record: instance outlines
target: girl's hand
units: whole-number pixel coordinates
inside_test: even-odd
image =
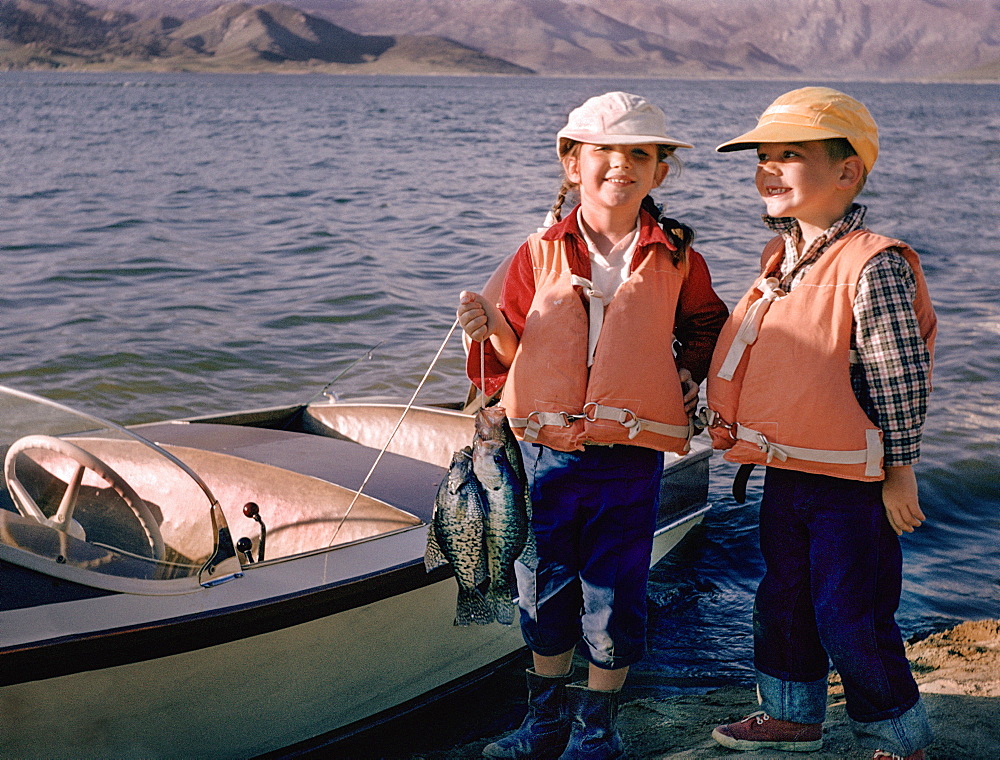
[[[519,344],[519,338],[509,324],[498,306],[480,294],[469,291],[461,291],[457,314],[459,322],[467,336],[473,340],[481,343],[489,339],[493,347],[496,360],[505,367],[510,367]]]
[[[457,312],[459,322],[465,332],[470,338],[479,342],[483,342],[497,331],[498,319],[503,319],[497,308],[492,304],[488,303],[480,294],[468,291],[462,291],[460,295],[460,302]]]
[[[678,368],[678,375],[681,382],[685,412],[690,416],[694,415],[697,408],[699,396],[699,385],[694,382],[690,371],[684,368]]]
[[[917,484],[912,466],[885,467],[885,476],[882,489],[882,498],[888,520],[897,536],[905,532],[911,532],[926,519],[919,505]]]

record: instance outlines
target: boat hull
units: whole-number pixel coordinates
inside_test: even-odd
[[[64,579],[36,576],[52,586],[73,587],[74,593],[44,602],[11,600],[0,612],[0,755],[19,758],[96,757],[176,758],[277,756],[329,743],[406,710],[412,709],[492,671],[517,655],[524,647],[518,625],[454,626],[457,585],[447,565],[427,574],[422,563],[433,491],[443,472],[436,463],[393,454],[384,460],[383,475],[370,481],[372,496],[418,517],[417,524],[378,536],[245,565],[241,576],[221,584],[162,595],[113,588],[83,589]],[[143,430],[181,456],[205,465],[207,479],[221,492],[209,465],[220,460],[232,476],[263,467],[320,482],[334,469],[329,481],[356,489],[367,466],[344,453],[364,447],[368,462],[373,450],[341,437],[232,426],[215,421],[146,425]],[[703,448],[684,458],[670,459],[665,471],[651,565],[668,553],[706,513],[708,450]],[[14,578],[12,565],[0,561],[0,586]],[[31,569],[17,568],[17,583],[32,587]],[[446,422],[461,440],[463,422],[449,415]],[[434,428],[434,410],[420,415]],[[231,498],[240,504],[247,494],[238,489]],[[245,464],[233,470],[232,456]]]
[[[517,626],[453,626],[456,583],[449,577],[423,587],[328,616],[212,646],[0,688],[0,728],[4,756],[21,758],[88,757],[154,758],[248,757],[275,752],[314,736],[343,733],[407,702],[416,707],[420,698],[502,662],[524,646]],[[701,512],[657,534],[657,551],[667,552],[702,518]]]

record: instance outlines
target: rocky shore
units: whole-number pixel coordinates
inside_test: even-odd
[[[908,655],[936,732],[935,743],[928,749],[929,760],[1000,760],[1000,620],[970,621],[906,646]],[[709,737],[713,726],[741,718],[757,709],[753,689],[728,687],[702,695],[688,695],[657,699],[642,699],[625,703],[620,714],[620,727],[633,760],[671,760],[695,758],[809,758],[813,760],[848,760],[872,757],[856,743],[845,709],[842,690],[834,677],[831,684],[823,750],[806,754],[768,750],[752,753],[735,752],[722,748]],[[412,760],[454,760],[480,757],[481,748],[495,737],[488,737],[447,752],[423,753]]]

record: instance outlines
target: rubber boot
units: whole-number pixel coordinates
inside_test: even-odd
[[[556,760],[565,748],[568,740],[570,725],[565,703],[565,689],[572,679],[571,675],[549,677],[537,674],[533,669],[527,669],[526,674],[528,693],[528,712],[519,728],[495,742],[487,745],[482,751],[483,757],[504,758],[510,760]]]
[[[619,707],[619,691],[593,691],[582,684],[572,684],[566,687],[566,695],[572,723],[569,741],[565,750],[558,760],[614,760],[625,757],[624,745],[616,727]]]

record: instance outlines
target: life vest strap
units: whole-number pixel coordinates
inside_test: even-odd
[[[629,429],[629,438],[634,439],[639,433],[644,431],[667,437],[681,439],[689,441],[693,435],[693,425],[690,418],[687,425],[683,426],[668,424],[640,418],[630,410],[603,405],[591,401],[584,408],[586,419],[592,422],[598,420],[606,420],[618,422]]]
[[[679,439],[689,442],[694,433],[694,425],[690,420],[686,426],[676,425],[640,418],[631,410],[589,402],[582,413],[554,412],[533,411],[525,418],[508,418],[512,428],[523,430],[522,436],[525,441],[532,442],[536,440],[542,426],[568,427],[580,420],[592,422],[603,420],[618,422],[629,430],[629,440],[633,439],[643,432],[649,432],[657,435]]]
[[[592,281],[575,274],[570,277],[571,285],[583,288],[583,293],[588,297],[589,303],[588,361],[587,367],[593,366],[596,348],[603,327],[604,309],[604,295],[599,289],[595,287]]]
[[[786,295],[784,291],[778,287],[780,281],[770,276],[757,285],[757,290],[761,291],[762,296],[748,307],[724,361],[717,374],[722,379],[731,381],[747,348],[756,342],[762,321],[772,302]]]
[[[866,448],[857,450],[826,450],[797,447],[785,444],[779,444],[769,440],[764,434],[744,425],[734,425],[733,435],[737,439],[757,445],[766,456],[768,464],[775,458],[783,462],[790,458],[819,463],[853,465],[862,464],[866,466],[865,475],[870,477],[879,476],[884,451],[878,430],[866,430]]]
[[[523,429],[522,438],[528,442],[534,442],[537,438],[541,428],[545,426],[569,427],[576,421],[585,418],[582,414],[572,415],[566,412],[550,412],[532,411],[527,418],[519,418],[509,417],[508,422],[513,429]]]

